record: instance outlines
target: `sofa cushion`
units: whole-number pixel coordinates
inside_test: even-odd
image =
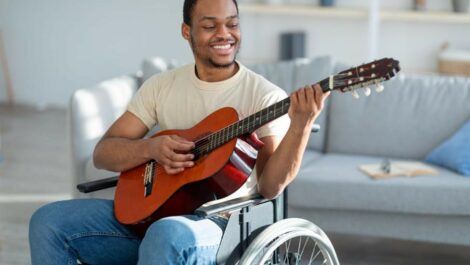
[[[264,77],[271,82],[279,87],[283,89],[289,94],[292,89],[295,67],[295,61],[286,61],[282,62],[271,63],[249,64],[245,66],[253,71]]]
[[[341,153],[372,155],[421,160],[435,147],[453,134],[470,116],[470,79],[466,78],[426,75],[413,75],[407,76],[401,75],[396,78],[384,83],[386,90],[379,94],[374,93],[369,97],[362,96],[358,101],[348,94],[333,93],[330,99],[331,103],[328,120],[327,151]]]
[[[142,68],[142,76],[140,84],[141,84],[149,78],[154,75],[165,71],[173,69],[183,64],[177,60],[173,59],[165,59],[161,57],[153,57],[151,58],[147,58],[143,60],[141,68]]]
[[[427,162],[442,166],[448,168],[466,176],[470,176],[470,120],[461,128],[449,139],[444,142],[432,151],[426,158]]]
[[[308,84],[312,84],[317,83],[323,79],[328,77],[332,72],[332,67],[331,58],[327,56],[310,59],[300,59],[296,60],[296,64],[295,71],[293,89],[296,89],[304,86]],[[320,125],[320,131],[316,133],[311,135],[308,145],[308,149],[319,151],[325,151],[325,146],[327,130],[327,120],[329,105],[329,100],[327,100],[324,109],[315,122],[316,124]]]
[[[289,187],[289,204],[297,207],[308,208],[356,210],[422,214],[465,215],[470,215],[470,208],[467,204],[470,200],[470,180],[443,168],[437,168],[440,174],[435,176],[400,177],[383,180],[373,180],[358,170],[358,166],[362,164],[379,163],[382,158],[365,156],[354,156],[338,154],[327,154],[319,157],[317,153],[307,152],[299,174]]]
[[[100,83],[94,87],[90,88],[76,90],[73,94],[69,103],[67,123],[70,142],[73,174],[76,183],[85,181],[85,166],[97,142],[116,119],[125,111],[128,104],[137,89],[137,79],[133,76],[122,76],[122,77],[111,79]]]
[[[328,56],[324,56],[311,59],[306,58],[289,61],[279,62],[267,64],[248,64],[247,66],[255,72],[261,75],[283,89],[289,94],[297,89],[309,84],[313,84],[327,77],[331,74],[331,58]],[[317,119],[315,123],[320,125],[320,131],[311,136],[307,148],[319,151],[324,151],[325,147],[326,127],[326,121],[328,105],[328,100],[324,109],[324,110]]]

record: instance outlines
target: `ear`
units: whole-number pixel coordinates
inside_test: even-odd
[[[182,35],[184,39],[189,40],[190,38],[190,26],[185,23],[182,23]]]

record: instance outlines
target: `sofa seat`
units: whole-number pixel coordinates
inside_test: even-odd
[[[360,164],[380,163],[381,158],[369,156],[349,155],[334,153],[320,155],[316,152],[307,151],[305,155],[300,173],[295,180],[289,187],[289,206],[306,209],[327,209],[402,213],[442,215],[457,215],[466,216],[470,215],[470,208],[467,203],[470,199],[470,181],[466,178],[442,168],[434,167],[441,173],[437,176],[400,177],[381,180],[373,180],[358,169]]]

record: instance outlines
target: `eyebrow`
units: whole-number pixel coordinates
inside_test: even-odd
[[[217,17],[205,16],[203,17],[198,21],[209,20],[217,20]],[[227,20],[238,18],[239,18],[239,17],[238,13],[237,15],[230,16],[225,18]]]

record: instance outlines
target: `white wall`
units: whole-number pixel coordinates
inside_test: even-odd
[[[91,86],[105,79],[134,72],[138,69],[143,58],[157,55],[187,61],[192,61],[192,55],[187,43],[180,37],[180,24],[182,20],[182,0],[0,0],[0,27],[4,34],[12,81],[18,103],[30,104],[39,106],[54,105],[65,106],[72,92],[77,88]],[[332,55],[336,60],[354,64],[366,61],[368,56],[367,19],[350,19],[253,15],[242,14],[243,43],[240,58],[244,60],[274,61],[278,58],[279,32],[301,30],[307,33],[307,56]],[[436,55],[442,43],[446,41],[457,47],[470,48],[470,24],[450,24],[383,21],[380,26],[378,57],[391,56],[399,58],[405,71],[431,71],[436,69]],[[381,7],[391,9],[412,9],[412,0],[381,1]],[[367,8],[371,0],[338,0],[337,5],[342,8]],[[429,10],[450,10],[450,1],[428,0]],[[0,76],[0,101],[5,101],[5,85]],[[284,0],[290,2],[309,2],[315,5],[319,0]]]
[[[119,75],[136,72],[143,58],[155,55],[162,55],[187,61],[193,57],[180,35],[180,29],[182,0],[161,1],[157,0],[6,0],[0,0],[0,19],[6,45],[6,50],[9,62],[12,81],[18,103],[32,104],[40,106],[49,105],[58,105],[65,106],[69,97],[75,89],[92,85],[104,79]],[[3,82],[0,90],[5,91]]]
[[[309,16],[276,16],[261,14],[248,14],[243,17],[242,25],[244,32],[244,45],[241,55],[242,59],[253,60],[271,61],[278,58],[278,33],[289,31],[304,31],[307,36],[307,56],[312,57],[320,55],[331,55],[335,60],[354,65],[360,63],[368,61],[369,53],[368,18],[319,17]],[[447,42],[454,48],[470,50],[470,23],[464,23],[401,21],[381,20],[379,24],[378,45],[376,58],[387,57],[394,57],[400,60],[403,70],[411,72],[433,72],[437,70],[437,57],[443,44]],[[381,9],[390,10],[412,10],[414,1],[408,0],[387,1],[383,0],[379,2]],[[337,0],[337,6],[344,9],[351,8],[367,9],[372,0]],[[433,0],[428,0],[426,9],[430,11],[451,11],[451,1]],[[308,0],[283,0],[288,3],[306,3]],[[309,0],[312,5],[318,4],[318,0]],[[254,0],[245,0],[244,2],[257,2]],[[268,0],[261,0],[262,3]]]

